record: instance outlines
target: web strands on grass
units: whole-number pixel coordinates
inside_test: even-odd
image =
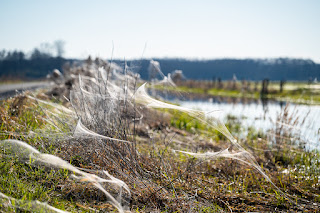
[[[37,201],[32,201],[17,199],[7,196],[4,194],[0,192],[0,210],[2,209],[8,212],[11,211],[13,211],[13,209],[17,209],[34,212],[39,212],[58,213],[67,213],[67,211],[65,211],[55,208],[51,206],[46,203],[44,203]]]
[[[124,140],[108,137],[109,136],[100,135],[90,130],[84,126],[81,122],[81,120],[79,120],[77,125],[74,131],[73,137],[87,137],[91,138],[94,137],[108,140],[118,142],[131,143],[130,141]]]
[[[127,91],[127,95],[124,95],[126,91],[111,83],[111,82],[92,85],[92,81],[84,81],[80,75],[79,80],[79,87],[71,91],[70,96],[70,101],[78,116],[84,124],[86,126],[91,130],[99,134],[114,138],[126,139],[129,131],[128,124],[134,116],[133,104],[125,97],[130,95],[131,91]]]
[[[165,75],[161,72],[160,63],[157,61],[151,60],[148,68],[149,78],[149,80],[154,81],[156,80],[154,79],[157,79],[160,74],[161,79],[164,79]]]
[[[154,81],[153,86],[161,85],[166,86],[176,87],[176,85],[173,81],[171,77],[171,75],[169,72],[168,75],[163,77],[163,79],[157,82],[155,82]]]
[[[81,182],[88,182],[104,193],[108,200],[108,202],[118,209],[119,213],[128,210],[128,205],[127,200],[130,200],[130,191],[127,185],[122,181],[112,176],[106,171],[104,171],[105,174],[109,179],[102,178],[94,174],[92,174],[82,171],[65,161],[58,157],[53,155],[40,153],[38,150],[22,141],[16,140],[4,140],[0,142],[0,146],[3,151],[5,156],[10,157],[18,157],[20,161],[31,164],[33,166],[41,165],[50,168],[66,169],[74,173],[73,177]],[[103,186],[104,182],[118,191],[118,196],[112,196]],[[42,205],[36,201],[32,201],[31,204],[38,205]],[[127,197],[127,199],[124,198]]]
[[[210,117],[210,119],[206,118],[205,113],[198,110],[194,110],[170,104],[157,100],[149,96],[146,91],[145,86],[147,84],[144,84],[138,88],[134,96],[136,102],[150,108],[169,109],[177,110],[188,114],[195,119],[199,120],[201,122],[205,123],[211,127],[217,130],[227,137],[230,140],[231,144],[227,149],[216,152],[208,152],[199,154],[199,153],[186,152],[178,150],[173,150],[183,153],[196,157],[207,159],[215,159],[220,157],[231,158],[237,160],[246,164],[254,168],[269,182],[276,188],[276,190],[283,194],[288,200],[292,202],[286,195],[284,192],[283,192],[275,185],[258,164],[255,159],[254,156],[244,149],[231,134],[222,122],[218,118]],[[232,152],[229,151],[229,148],[232,148]]]
[[[118,72],[114,72],[110,77],[105,69],[91,69],[91,77],[78,75],[78,80],[70,94],[70,100],[77,116],[80,119],[74,129],[74,138],[99,138],[99,142],[105,142],[103,147],[113,151],[105,158],[116,163],[120,159],[126,163],[128,167],[139,167],[134,160],[135,150],[129,145],[130,137],[129,125],[135,117],[133,113],[137,113],[136,102],[140,105],[152,108],[177,110],[188,114],[194,118],[209,125],[224,134],[231,141],[230,150],[226,149],[215,153],[210,152],[202,154],[197,153],[185,152],[183,153],[207,159],[214,159],[218,157],[232,158],[248,164],[258,170],[269,182],[273,183],[256,162],[254,158],[250,153],[243,149],[220,120],[212,117],[209,121],[204,112],[197,110],[193,110],[170,104],[157,100],[149,96],[145,89],[145,83],[134,92],[135,83],[132,78],[123,77]],[[23,153],[22,157],[27,156],[25,160],[32,159],[32,164],[39,164],[51,167],[68,169],[76,174],[75,178],[81,181],[85,181],[91,183],[108,197],[110,202],[120,211],[124,211],[128,206],[123,204],[108,192],[100,183],[106,182],[121,189],[119,195],[124,191],[128,194],[130,194],[129,190],[125,184],[114,180],[106,173],[110,180],[103,179],[95,175],[81,171],[70,164],[55,156],[40,153],[32,147],[25,147],[25,142],[9,141],[0,143],[8,148],[8,144],[15,144],[13,151],[18,154]],[[68,111],[63,108],[62,111]]]
[[[55,129],[59,129],[56,120],[63,115],[73,119],[76,117],[84,119],[89,127],[98,132],[102,132],[103,136],[85,127],[79,120],[73,132],[73,138],[82,138],[86,137],[93,138],[98,138],[105,141],[117,142],[117,144],[130,143],[128,140],[124,140],[121,138],[128,138],[127,133],[124,129],[129,127],[124,121],[123,116],[127,116],[125,120],[132,118],[128,114],[128,109],[134,105],[128,97],[132,96],[132,92],[127,85],[133,85],[132,78],[124,78],[125,82],[120,82],[119,76],[113,79],[118,79],[117,85],[125,85],[123,89],[109,81],[106,82],[104,78],[96,78],[79,76],[79,83],[75,85],[70,98],[73,105],[76,110],[76,113],[68,108],[52,103],[40,100],[30,96],[30,98],[36,101],[46,114],[54,116],[52,119],[48,116],[47,120]],[[114,205],[121,213],[129,207],[123,200],[125,196],[130,198],[130,193],[128,187],[124,183],[110,175],[105,170],[104,173],[110,180],[104,179],[92,174],[87,173],[80,170],[63,160],[53,155],[45,154],[41,153],[37,150],[23,141],[11,140],[0,141],[0,143],[6,155],[12,157],[17,156],[20,161],[29,163],[33,165],[44,165],[50,168],[63,168],[75,173],[74,178],[82,182],[89,182],[105,194],[111,204]],[[124,155],[123,150],[121,151],[118,146],[109,146],[110,150],[114,150],[109,155],[116,154],[116,159],[112,156],[105,157],[115,162],[121,159],[126,162],[130,166],[133,162]],[[113,196],[103,187],[102,183],[107,183],[119,191],[118,196]],[[99,69],[100,76],[106,70]],[[130,147],[126,146],[129,153],[131,152]],[[37,201],[29,201],[32,203],[37,203]],[[108,146],[103,147],[108,149]]]
[[[217,130],[227,137],[231,143],[230,147],[232,151],[228,149],[222,150],[218,152],[209,152],[201,154],[197,153],[178,151],[197,157],[207,159],[214,159],[220,157],[230,158],[238,160],[258,170],[266,179],[268,181],[273,184],[276,189],[281,192],[279,188],[275,186],[271,180],[257,163],[254,157],[241,146],[231,134],[222,122],[218,119],[211,116],[209,120],[203,111],[189,109],[162,102],[151,97],[147,93],[144,84],[138,88],[134,95],[132,100],[129,98],[133,92],[129,89],[128,85],[132,78],[125,78],[115,71],[112,78],[107,81],[106,77],[103,77],[94,79],[80,76],[79,79],[79,87],[71,92],[71,102],[75,109],[77,109],[78,116],[86,123],[89,128],[87,128],[79,121],[75,131],[75,135],[84,135],[97,137],[101,137],[100,132],[104,132],[104,134],[115,136],[116,135],[120,138],[124,138],[117,132],[111,132],[115,129],[119,129],[121,119],[124,114],[124,110],[119,110],[119,105],[120,107],[125,100],[127,106],[131,107],[135,105],[135,102],[143,106],[152,108],[177,110],[185,113]],[[106,76],[104,69],[99,69],[98,76]],[[155,66],[155,71],[160,72],[160,66]],[[164,78],[163,81],[159,81],[158,83],[166,83],[168,80]],[[104,127],[104,130],[99,130],[100,125]],[[119,85],[124,85],[124,87],[117,86]],[[117,84],[114,83],[117,79]]]
[[[159,87],[159,86],[163,87],[164,90],[161,92],[164,92],[167,97],[167,91],[164,87],[168,86],[171,87],[176,87],[176,85],[172,79],[170,72],[166,77],[161,70],[160,65],[161,64],[157,61],[151,60],[148,68],[149,78],[149,79],[151,83],[151,88],[154,87]],[[155,96],[157,91],[154,89],[151,90],[153,96]],[[179,97],[179,98],[183,98],[181,94],[178,91]],[[160,76],[160,80],[159,78]]]
[[[211,116],[210,120],[206,118],[206,114],[203,111],[199,110],[195,110],[166,103],[155,99],[151,97],[147,94],[145,86],[146,86],[146,83],[145,83],[137,89],[136,94],[135,92],[134,98],[136,102],[147,107],[154,108],[159,108],[176,110],[187,113],[188,114],[196,119],[200,120],[200,121],[205,123],[216,129],[226,136],[231,142],[239,148],[241,148],[241,147],[234,138],[225,126],[220,120],[216,118]]]
[[[11,137],[18,137],[33,138],[40,137],[53,139],[59,137],[65,137],[67,132],[69,134],[76,124],[77,120],[76,114],[68,108],[58,104],[42,100],[34,96],[28,95],[18,96],[13,100],[23,98],[26,100],[26,107],[21,107],[21,115],[16,117],[3,114],[3,116],[10,121],[15,128],[11,128],[10,130],[17,129],[13,131],[1,131],[0,135],[5,135]],[[25,122],[19,122],[23,119],[31,119],[33,123]],[[41,123],[41,128],[38,128],[38,124]],[[25,115],[30,117],[24,118]],[[29,114],[32,113],[33,115]]]
[[[79,75],[78,80],[70,93],[70,101],[79,119],[77,124],[74,129],[73,136],[81,146],[88,151],[89,149],[93,151],[92,153],[99,153],[103,154],[101,161],[106,160],[110,162],[107,165],[103,164],[109,167],[111,171],[116,173],[130,181],[135,182],[140,178],[136,170],[139,166],[134,156],[138,155],[134,150],[133,137],[130,130],[129,125],[135,122],[135,115],[141,115],[136,109],[132,100],[133,92],[130,88],[134,87],[136,79],[135,77],[123,77],[120,72],[111,72],[111,75],[107,76],[106,71],[102,68],[92,70],[96,78]],[[71,141],[69,145],[76,144]]]
[[[40,104],[45,104],[43,105],[51,106],[57,113],[62,114],[63,114],[74,117],[75,116],[74,111],[71,110],[66,107],[65,107],[62,105],[61,105],[54,103],[46,101],[36,98],[32,96],[26,96],[29,98],[36,101]]]

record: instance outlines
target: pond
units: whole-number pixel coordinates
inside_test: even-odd
[[[280,124],[285,125],[295,134],[299,134],[301,140],[305,141],[307,149],[320,149],[320,106],[288,104],[288,117],[293,119],[289,122],[282,122],[276,119],[286,107],[286,103],[273,101],[253,101],[245,103],[241,102],[231,102],[219,101],[211,98],[206,100],[195,100],[179,101],[179,104],[184,107],[202,110],[213,116],[218,117],[224,121],[226,121],[227,115],[231,115],[236,117],[241,120],[241,124],[244,128],[253,127],[258,130],[265,132],[269,130],[275,129],[275,126]],[[292,125],[296,119],[296,125]]]

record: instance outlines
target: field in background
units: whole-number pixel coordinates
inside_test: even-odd
[[[256,81],[255,82],[249,81],[202,81],[187,80],[183,81],[176,81],[177,87],[165,87],[165,89],[175,92],[183,92],[187,97],[189,96],[197,99],[197,96],[204,97],[200,95],[212,96],[239,98],[260,99],[260,98],[281,101],[303,104],[320,104],[320,84],[316,83],[294,82],[284,82],[281,90],[280,82],[269,82],[266,92],[262,92],[262,81]],[[159,86],[158,89],[164,89]]]

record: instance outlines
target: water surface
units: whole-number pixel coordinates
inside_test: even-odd
[[[219,102],[212,99],[205,101],[204,100],[198,101],[179,101],[180,105],[184,107],[202,110],[225,121],[227,115],[233,115],[240,119],[243,126],[246,127],[253,127],[264,132],[275,128],[277,122],[277,118],[284,109],[286,104],[282,102],[265,102],[259,101],[247,103],[235,103]],[[288,108],[289,116],[293,114],[292,118],[297,120],[298,124],[292,127],[291,131],[296,134],[299,133],[302,140],[306,141],[307,144],[306,148],[311,149],[320,149],[320,106],[316,106],[289,104]],[[292,124],[293,120],[289,123]]]

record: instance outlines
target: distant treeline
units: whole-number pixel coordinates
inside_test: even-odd
[[[1,80],[10,80],[14,79],[27,80],[31,80],[36,79],[45,78],[48,73],[52,72],[53,69],[57,69],[62,70],[63,65],[68,61],[71,61],[63,58],[59,56],[55,57],[49,54],[42,52],[36,48],[31,54],[28,58],[22,51],[16,51],[8,52],[4,51],[4,50],[0,52],[0,76]]]
[[[44,42],[46,43],[41,43],[39,47],[34,48],[31,52],[26,53],[17,50],[13,51],[0,50],[0,80],[30,80],[43,78],[54,69],[62,70],[64,63],[74,61],[72,60],[68,60],[63,58],[65,41],[61,40],[57,40],[52,43]]]
[[[160,63],[162,72],[166,75],[175,70],[182,70],[185,77],[189,79],[208,80],[213,80],[217,79],[226,80],[231,80],[235,74],[238,80],[253,80],[255,81],[264,79],[268,79],[274,81],[279,81],[283,80],[288,81],[309,81],[315,79],[315,78],[320,79],[320,64],[317,64],[310,60],[283,58],[279,58],[275,59],[226,59],[204,60],[167,59],[153,59]],[[148,72],[149,60],[138,60],[134,61],[128,61],[127,63],[132,65],[137,68],[140,74],[143,79],[148,79]],[[115,61],[119,63],[123,63],[123,61]]]
[[[309,81],[315,79],[320,79],[320,64],[317,64],[310,60],[281,58],[275,59],[256,59],[226,59],[204,60],[168,59],[153,59],[160,63],[162,72],[166,75],[176,70],[182,70],[184,75],[187,79],[206,80],[231,80],[235,75],[238,80],[256,80],[268,79],[274,81]],[[63,72],[63,65],[67,62],[71,63],[77,60],[65,59],[59,54],[55,56],[49,52],[43,51],[35,48],[31,53],[27,55],[21,51],[14,51],[8,52],[4,50],[0,51],[0,80],[15,79],[27,80],[43,78],[54,69],[58,69]],[[128,61],[126,62],[139,73],[144,80],[149,78],[148,69],[150,60],[145,59]],[[119,65],[123,65],[124,61],[115,60]]]

